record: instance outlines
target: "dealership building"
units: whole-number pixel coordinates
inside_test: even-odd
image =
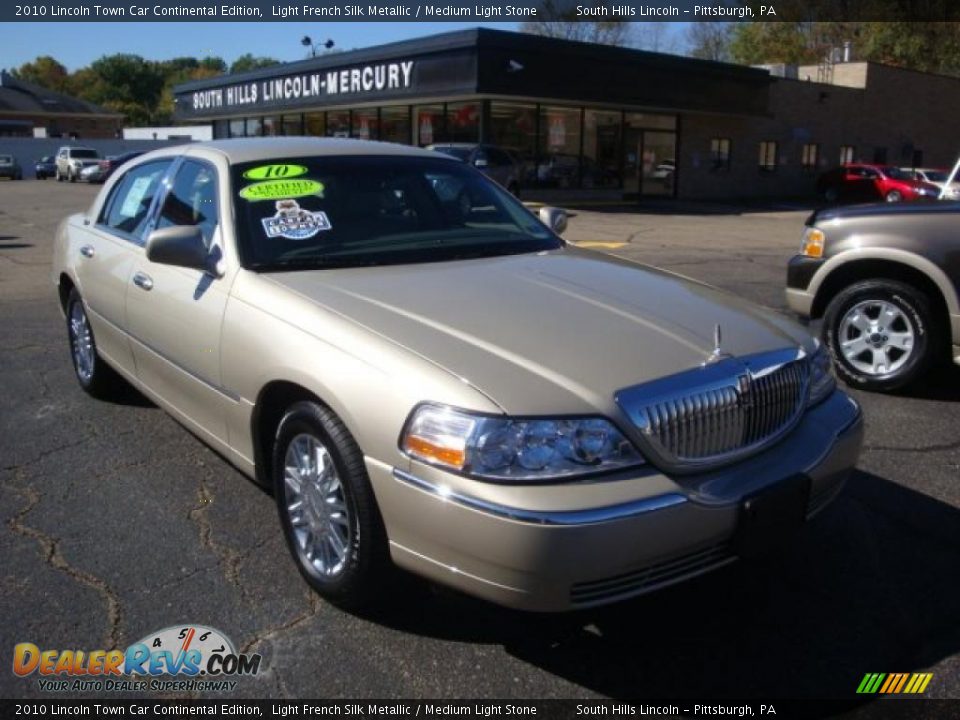
[[[716,198],[810,195],[816,174],[845,160],[912,166],[951,166],[960,150],[951,120],[960,114],[960,80],[862,62],[830,62],[819,65],[755,68],[615,47],[479,28],[313,58],[254,71],[186,83],[175,88],[176,119],[187,124],[211,123],[214,138],[284,135],[351,137],[423,146],[454,141],[494,145],[487,158],[490,165],[520,159],[524,196],[614,199],[642,197]]]

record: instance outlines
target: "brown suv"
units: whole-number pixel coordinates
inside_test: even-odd
[[[816,211],[806,221],[800,253],[789,260],[786,295],[789,307],[806,318],[823,319],[822,334],[840,376],[849,384],[866,390],[889,391],[905,386],[949,352],[955,363],[960,364],[960,203],[905,205],[867,205]]]

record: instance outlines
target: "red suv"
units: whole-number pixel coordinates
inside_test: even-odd
[[[912,174],[897,167],[865,164],[846,164],[823,174],[818,178],[816,188],[818,195],[830,203],[845,202],[870,202],[880,200],[890,202],[909,201],[921,199],[936,199],[939,195],[939,189],[934,185],[913,178]]]

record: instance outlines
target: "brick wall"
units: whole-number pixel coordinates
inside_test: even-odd
[[[886,148],[887,164],[910,166],[914,150],[922,150],[924,166],[951,167],[960,153],[960,138],[951,119],[960,116],[960,80],[865,63],[854,63],[844,80],[853,83],[853,76],[866,70],[866,89],[797,80],[777,79],[770,88],[770,116],[766,118],[732,117],[686,114],[682,116],[679,174],[679,196],[690,198],[812,197],[817,173],[839,164],[841,146],[855,146],[855,160],[873,162],[876,148]],[[730,170],[711,170],[710,142],[712,137],[729,137],[733,146]],[[772,140],[778,143],[778,165],[773,173],[759,170],[759,143]],[[801,165],[802,146],[808,142],[820,145],[817,171],[805,170]]]

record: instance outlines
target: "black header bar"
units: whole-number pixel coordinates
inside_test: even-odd
[[[161,2],[154,0],[56,0],[49,2],[0,4],[0,22],[364,22],[368,21],[425,22],[465,21],[469,22],[578,21],[609,21],[680,22],[703,21],[937,21],[960,20],[960,4],[954,0],[765,0],[759,2],[748,0],[554,0],[549,4],[551,12],[545,10],[543,0],[481,0],[476,3],[447,0],[424,2],[420,0],[240,0],[165,0]]]

